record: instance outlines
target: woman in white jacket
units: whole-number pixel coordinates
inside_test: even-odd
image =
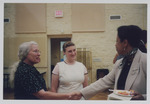
[[[116,41],[116,50],[119,55],[124,55],[124,58],[121,59],[116,62],[111,72],[103,78],[100,79],[93,83],[87,87],[81,90],[78,94],[80,96],[84,96],[85,99],[89,99],[90,98],[96,94],[105,90],[109,88],[113,85],[114,85],[114,89],[129,90],[133,90],[135,91],[134,95],[131,100],[141,100],[146,99],[146,91],[147,69],[147,54],[142,52],[138,49],[138,47],[140,43],[140,34],[142,34],[142,30],[137,26],[131,25],[129,26],[122,26],[118,28],[118,33]]]

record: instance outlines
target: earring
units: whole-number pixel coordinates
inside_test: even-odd
[[[124,52],[126,49],[127,48],[124,48]]]

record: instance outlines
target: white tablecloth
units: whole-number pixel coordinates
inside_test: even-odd
[[[126,96],[123,96],[117,95],[113,93],[111,93],[110,95],[109,93],[107,100],[129,100],[133,97]]]

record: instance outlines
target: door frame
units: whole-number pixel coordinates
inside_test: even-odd
[[[48,48],[47,46],[48,52],[47,51],[48,54],[48,58],[47,56],[48,64],[47,77],[47,83],[49,90],[51,87],[51,62],[52,64],[51,59],[51,39],[54,38],[70,38],[72,41],[72,34],[62,34],[64,35],[60,34],[62,35],[47,35],[47,44]]]

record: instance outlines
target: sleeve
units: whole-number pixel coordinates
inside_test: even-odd
[[[26,93],[30,93],[29,94],[37,92],[41,90],[42,88],[43,90],[41,82],[37,77],[35,74],[31,73],[24,73],[24,74],[21,81],[21,86],[24,88],[22,89],[26,91]]]
[[[51,72],[54,74],[59,75],[59,65],[57,63],[56,66],[55,66],[53,71]]]
[[[85,76],[87,73],[88,75],[87,69],[83,63],[84,71]]]
[[[143,53],[142,60],[142,68],[145,74],[145,77],[147,77],[147,54]]]
[[[143,57],[142,55],[143,60],[141,61],[143,61],[142,64],[143,65],[141,69],[143,69],[144,74],[146,79],[147,79],[147,54],[143,53]],[[142,94],[145,100],[147,99],[147,94]],[[146,88],[145,87],[145,89],[146,89]]]
[[[109,88],[113,85],[114,85],[115,81],[115,70],[112,70],[109,74],[102,78],[101,78],[95,82],[84,88],[80,90],[80,91],[86,100],[87,99],[88,99],[92,97],[100,92],[101,92]]]

